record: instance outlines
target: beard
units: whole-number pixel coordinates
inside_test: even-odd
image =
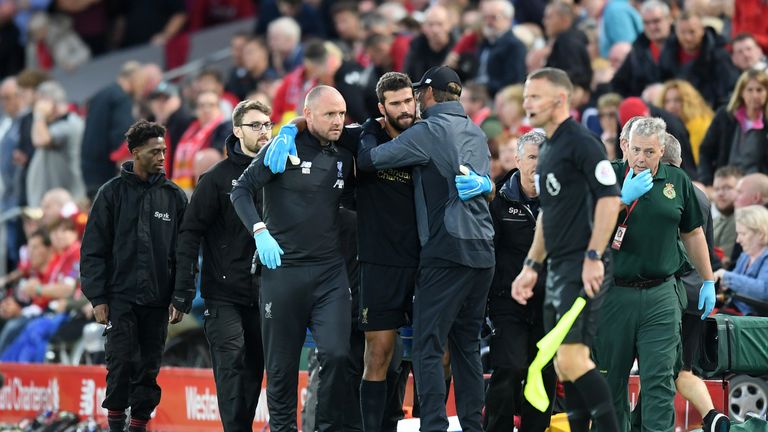
[[[242,149],[255,154],[259,152],[263,146],[269,142],[269,138],[260,135],[259,136],[252,138],[241,139],[241,145]],[[262,138],[267,138],[266,140],[262,140]]]
[[[397,117],[389,115],[389,113],[387,113],[386,119],[390,126],[399,132],[402,132],[408,128],[413,125],[415,119],[415,115],[407,114],[401,114]]]
[[[725,208],[721,208],[718,206],[716,206],[717,210],[724,216],[730,216],[734,213],[735,209],[734,205],[730,203],[730,205],[723,207]]]

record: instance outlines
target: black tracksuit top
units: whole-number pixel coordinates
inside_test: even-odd
[[[187,198],[183,191],[163,175],[158,175],[147,183],[133,173],[133,162],[125,162],[122,167],[121,174],[103,185],[97,193],[86,227],[81,248],[81,281],[82,291],[94,306],[108,303],[113,299],[121,299],[136,305],[166,307],[170,304],[174,285],[178,230],[187,204]]]
[[[284,173],[274,175],[264,164],[264,155],[269,145],[265,146],[233,186],[231,200],[238,215],[247,229],[252,231],[253,225],[263,220],[253,203],[253,196],[262,188],[264,202],[263,219],[270,233],[284,252],[281,258],[283,266],[315,265],[328,263],[340,259],[338,209],[342,200],[347,208],[354,208],[353,154],[344,147],[353,148],[355,144],[337,142],[322,146],[318,140],[307,131],[302,131],[295,137],[300,166],[288,162]],[[342,139],[353,139],[358,134],[342,134]]]
[[[230,193],[233,185],[253,159],[241,152],[238,138],[230,134],[225,143],[228,157],[212,167],[200,178],[192,196],[180,228],[177,256],[178,270],[174,300],[190,306],[195,294],[195,276],[197,272],[198,254],[202,242],[201,294],[204,299],[248,306],[258,305],[258,277],[250,273],[255,246],[251,232],[242,225],[230,200]],[[256,208],[261,212],[261,192],[253,200]]]

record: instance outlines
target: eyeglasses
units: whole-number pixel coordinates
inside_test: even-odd
[[[602,112],[598,114],[599,118],[616,118],[618,117],[616,112]]]
[[[252,122],[254,123],[246,124],[242,124],[238,126],[243,127],[249,127],[252,131],[257,132],[263,129],[268,130],[272,130],[274,123],[272,122],[267,122],[263,123],[259,122]]]

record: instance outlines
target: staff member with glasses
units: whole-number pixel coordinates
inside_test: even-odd
[[[180,230],[177,257],[178,267],[174,297],[185,305],[183,312],[189,312],[195,293],[198,255],[202,243],[201,295],[205,301],[204,328],[209,344],[218,397],[220,415],[224,432],[251,431],[262,384],[264,366],[259,307],[259,278],[251,268],[251,259],[256,249],[250,230],[242,225],[229,199],[232,184],[250,164],[259,151],[271,138],[272,123],[268,120],[272,109],[258,101],[244,100],[234,108],[232,120],[232,134],[226,139],[227,159],[216,164],[200,178],[189,203],[191,211],[186,212]],[[262,194],[254,194],[253,203],[257,209],[262,209]]]

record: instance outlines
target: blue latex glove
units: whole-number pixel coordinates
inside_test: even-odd
[[[624,181],[621,191],[621,202],[627,205],[629,205],[649,191],[652,188],[653,180],[650,169],[646,169],[638,175],[634,177],[633,169],[630,168]]]
[[[257,250],[261,263],[269,269],[275,269],[281,265],[281,260],[280,256],[284,253],[274,238],[269,233],[266,229],[265,229],[254,235]]]
[[[286,163],[289,155],[297,156],[295,137],[298,131],[296,126],[292,124],[288,124],[281,127],[279,133],[271,142],[265,153],[264,164],[275,174],[281,173],[285,171]]]
[[[715,288],[715,282],[711,280],[705,280],[700,289],[698,307],[699,310],[704,310],[704,311],[701,317],[702,320],[706,319],[714,309],[716,301]]]
[[[456,187],[458,191],[459,197],[463,201],[469,200],[479,195],[491,192],[492,188],[492,182],[488,176],[479,176],[474,172],[470,171],[469,175],[457,175],[455,178]]]

